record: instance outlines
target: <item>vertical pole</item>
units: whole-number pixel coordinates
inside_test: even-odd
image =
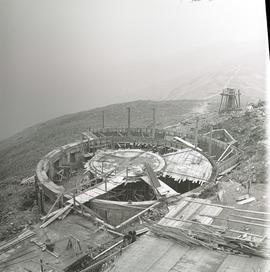
[[[127,133],[129,137],[130,133],[130,122],[131,124],[130,117],[130,107],[127,108],[128,114],[128,133]]]
[[[62,193],[58,203],[59,208],[62,208],[64,205],[64,200],[63,195]]]
[[[40,186],[38,186],[37,199],[38,206],[39,208],[39,212],[42,213],[42,208],[41,199]]]
[[[44,272],[43,264],[43,260],[41,258],[40,261],[40,271],[43,272]]]
[[[241,107],[240,100],[240,96],[241,94],[239,89],[238,91],[238,101],[239,109]]]
[[[199,117],[196,117],[196,124],[195,131],[195,135],[194,139],[195,137],[194,142],[195,148],[197,148],[198,142],[198,129]]]
[[[210,137],[209,146],[209,150],[208,151],[210,157],[212,154],[212,140],[213,126],[211,126],[210,131]]]
[[[105,183],[105,191],[107,194],[108,189],[107,188],[107,179],[106,175],[104,179]]]
[[[40,190],[40,203],[41,205],[40,210],[42,214],[45,212],[44,207],[44,195],[42,187]]]
[[[34,178],[35,182],[35,198],[37,203],[39,203],[39,190],[38,179],[36,175],[35,176]]]
[[[153,124],[152,133],[152,137],[155,138],[156,123],[156,110],[157,109],[153,108]]]
[[[102,114],[102,127],[104,130],[105,126],[105,112],[103,109]]]

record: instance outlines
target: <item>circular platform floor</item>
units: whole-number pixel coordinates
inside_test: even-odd
[[[159,155],[149,151],[145,151],[138,149],[120,149],[118,150],[99,150],[96,154],[91,160],[87,162],[88,169],[93,173],[97,175],[101,175],[109,172],[115,169],[117,173],[123,171],[123,175],[126,175],[126,170],[128,167],[128,175],[129,177],[142,175],[145,167],[144,165],[147,161],[155,172],[159,172],[164,169],[166,164],[164,159]]]

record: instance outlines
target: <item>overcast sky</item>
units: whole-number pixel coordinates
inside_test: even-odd
[[[68,113],[80,111],[114,103],[140,99],[160,99],[167,95],[146,88],[156,82],[164,82],[177,76],[187,70],[201,69],[207,60],[202,60],[205,50],[212,55],[209,62],[233,49],[235,44],[244,44],[252,46],[259,44],[266,44],[266,28],[264,0],[218,0],[194,2],[183,0],[43,0],[0,0],[0,80],[0,140],[35,123]],[[187,58],[193,58],[192,67],[187,67]]]

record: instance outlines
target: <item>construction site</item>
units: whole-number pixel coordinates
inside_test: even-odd
[[[88,271],[143,272],[215,272],[239,271],[264,272],[270,271],[269,237],[267,231],[270,225],[267,211],[251,204],[258,201],[252,191],[252,182],[238,183],[233,180],[233,174],[241,170],[241,161],[246,160],[246,154],[242,149],[238,139],[227,129],[225,123],[234,118],[256,118],[260,115],[264,115],[264,105],[259,103],[246,109],[241,109],[240,100],[240,92],[228,89],[221,92],[221,101],[216,120],[219,124],[202,125],[204,118],[199,116],[192,116],[188,130],[179,127],[157,128],[156,112],[153,108],[152,128],[132,127],[132,111],[128,107],[126,113],[127,127],[106,128],[106,111],[102,112],[100,128],[89,128],[81,133],[81,139],[54,149],[40,159],[36,167],[35,175],[22,180],[23,186],[35,186],[35,205],[38,211],[39,223],[24,228],[21,232],[0,243],[0,271],[84,272]]]

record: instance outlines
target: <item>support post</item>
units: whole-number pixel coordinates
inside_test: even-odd
[[[43,190],[44,189],[40,188],[40,211],[43,215],[45,213],[44,204],[44,195]]]
[[[128,115],[128,134],[127,132],[128,136],[130,136],[130,127],[131,123],[130,118],[130,107],[127,107]]]
[[[40,271],[43,272],[44,272],[43,264],[43,260],[41,258],[40,261]]]
[[[107,194],[108,189],[107,188],[107,177],[104,178],[105,186],[105,191]]]
[[[241,96],[240,90],[238,90],[238,102],[239,108],[241,108],[240,99],[240,94]]]
[[[155,138],[156,124],[156,109],[155,108],[151,109],[153,110],[153,121],[152,134],[152,138]]]
[[[102,114],[102,127],[104,130],[105,126],[105,112],[103,109]]]
[[[196,121],[195,132],[194,143],[196,149],[198,145],[198,129],[199,117],[196,117]]]
[[[213,130],[213,126],[211,126],[210,131],[210,137],[208,151],[210,157],[212,154],[212,138]]]

